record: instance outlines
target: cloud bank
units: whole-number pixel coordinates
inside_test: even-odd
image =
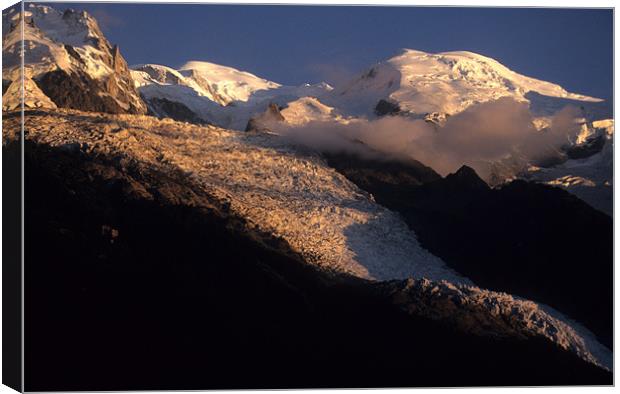
[[[443,176],[455,171],[463,165],[473,167],[487,182],[492,176],[497,163],[510,163],[513,172],[517,172],[531,162],[541,162],[559,154],[560,147],[574,140],[579,130],[577,122],[578,111],[571,107],[567,107],[555,115],[549,128],[540,131],[535,128],[527,103],[518,102],[510,98],[501,98],[495,101],[477,104],[460,113],[448,118],[443,127],[438,127],[423,120],[396,116],[388,116],[375,120],[354,120],[347,124],[332,122],[312,122],[300,127],[277,126],[278,132],[287,136],[295,142],[321,151],[353,153],[363,155],[372,155],[365,145],[386,158],[415,159],[431,167]]]

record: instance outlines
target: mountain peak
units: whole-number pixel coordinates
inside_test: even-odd
[[[486,182],[480,178],[474,169],[466,165],[462,165],[456,172],[448,175],[444,178],[444,182],[455,186],[458,185],[460,189],[465,190],[488,190],[488,186]]]
[[[280,84],[261,78],[253,74],[230,67],[204,61],[194,61],[188,62],[179,68],[179,72],[187,77],[192,76],[201,85],[209,85],[217,90],[217,95],[224,99],[223,104],[227,104],[236,101],[247,102],[255,91],[276,89],[281,86]]]
[[[453,115],[463,111],[474,104],[497,100],[502,97],[509,97],[517,101],[528,103],[533,112],[541,116],[551,116],[558,108],[558,103],[566,105],[567,100],[575,102],[579,105],[591,105],[604,101],[597,98],[569,92],[559,85],[522,75],[510,69],[491,57],[468,51],[454,51],[438,53],[430,53],[405,47],[400,54],[377,64],[345,85],[337,87],[326,103],[343,110],[346,115],[374,117],[373,112],[380,100],[397,103],[403,115],[409,114],[419,118],[431,113],[437,113]],[[538,94],[550,99],[541,104],[540,99],[533,103],[530,99],[531,94]]]
[[[146,108],[135,88],[124,59],[117,46],[112,46],[100,29],[95,19],[86,12],[69,9],[62,12],[46,5],[27,4],[24,15],[23,43],[26,49],[24,56],[24,73],[27,78],[32,79],[32,90],[26,93],[35,95],[36,103],[47,106],[52,102],[59,107],[93,111],[117,113],[146,113]],[[19,78],[21,66],[21,47],[22,43],[21,30],[7,28],[19,24],[21,11],[17,6],[3,12],[3,84],[6,85]]]
[[[473,168],[466,165],[463,165],[453,174],[460,177],[467,176],[477,176],[476,172]]]

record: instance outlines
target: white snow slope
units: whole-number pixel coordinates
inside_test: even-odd
[[[346,114],[371,117],[379,100],[384,99],[399,104],[401,110],[420,115],[434,113],[455,114],[474,104],[498,99],[507,96],[519,101],[532,103],[527,94],[536,94],[551,98],[576,101],[582,103],[601,103],[600,99],[568,92],[559,85],[524,76],[509,69],[494,59],[470,52],[462,51],[433,54],[415,50],[405,49],[402,54],[389,59],[374,66],[350,82],[334,89],[324,100],[326,104],[334,106]],[[547,103],[543,104],[536,102],[537,107],[532,111],[543,114],[557,109]]]
[[[356,78],[334,89],[324,83],[315,85],[285,86],[236,69],[206,62],[190,61],[178,70],[158,65],[139,65],[132,67],[137,86],[145,98],[158,97],[182,103],[204,119],[219,126],[240,130],[244,129],[249,118],[264,111],[270,102],[286,108],[281,112],[288,124],[299,125],[312,121],[341,120],[356,117],[375,119],[375,107],[381,99],[399,104],[403,114],[418,117],[434,114],[439,118],[460,112],[472,105],[505,97],[529,103],[531,111],[542,123],[546,123],[549,117],[569,103],[581,107],[596,120],[610,117],[610,106],[599,99],[569,92],[558,85],[524,76],[509,69],[493,59],[470,52],[450,52],[435,54],[406,49],[401,54],[375,65]],[[167,79],[152,76],[156,74],[176,75]]]
[[[68,52],[64,49],[63,44],[72,45],[80,55],[87,63],[93,75],[110,74],[113,70],[97,61],[98,49],[87,39],[95,37],[95,32],[99,30],[94,19],[85,13],[76,13],[63,17],[62,13],[50,7],[28,4],[25,13],[25,17],[35,23],[24,23],[25,69],[26,76],[33,77],[45,72],[54,70],[58,68],[71,73],[75,66]],[[18,8],[12,8],[3,12],[3,78],[14,80],[6,77],[10,74],[16,72],[20,64],[19,52],[21,41],[21,31],[22,19]]]
[[[244,130],[251,116],[264,112],[270,103],[283,105],[303,97],[319,97],[331,90],[330,86],[324,83],[313,85],[306,84],[299,86],[285,86],[233,68],[202,61],[190,61],[177,70],[161,65],[149,64],[132,66],[132,76],[139,91],[147,101],[152,98],[162,98],[183,104],[204,120],[222,127],[237,130]]]

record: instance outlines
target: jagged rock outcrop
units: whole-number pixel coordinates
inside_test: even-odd
[[[79,12],[69,9],[62,13],[50,7],[42,5],[28,4],[25,8],[25,15],[21,15],[18,8],[9,9],[3,13],[3,31],[6,32],[3,38],[3,80],[14,81],[20,77],[21,24],[24,29],[24,76],[36,83],[41,92],[57,106],[88,111],[141,114],[146,113],[146,107],[136,90],[130,72],[118,46],[109,43],[100,29],[95,19],[85,12]]]
[[[431,168],[415,160],[404,161],[400,160],[389,160],[379,153],[371,149],[361,142],[358,142],[358,148],[363,152],[362,156],[343,153],[339,154],[325,154],[329,165],[355,183],[364,190],[371,192],[379,185],[383,188],[392,190],[396,193],[398,189],[417,186],[441,179],[440,175]]]
[[[461,192],[466,190],[472,193],[488,191],[489,187],[477,174],[474,169],[466,165],[462,165],[455,173],[448,174],[442,181],[443,187],[445,187],[449,190],[457,190]]]
[[[145,101],[149,109],[149,113],[159,118],[170,118],[179,121],[188,122],[196,124],[208,124],[208,122],[204,120],[182,103],[177,102],[162,98],[154,97]]]
[[[592,156],[598,153],[600,153],[604,146],[607,141],[607,136],[603,134],[599,135],[595,135],[585,141],[581,144],[571,146],[567,149],[566,154],[569,159],[584,159]]]
[[[401,111],[400,107],[397,103],[383,99],[381,99],[377,104],[374,111],[377,116],[396,115],[400,113]]]

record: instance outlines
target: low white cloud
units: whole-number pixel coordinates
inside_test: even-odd
[[[375,120],[355,120],[348,124],[332,122],[312,122],[300,127],[289,127],[279,126],[279,132],[288,136],[296,142],[322,151],[335,152],[342,151],[358,154],[406,159],[413,158],[431,167],[443,176],[453,172],[463,165],[472,166],[485,180],[492,176],[489,164],[507,160],[525,165],[530,160],[544,160],[545,156],[557,154],[559,148],[574,138],[579,129],[574,120],[578,114],[574,108],[568,107],[556,114],[549,129],[540,132],[534,127],[533,118],[526,103],[516,101],[510,98],[501,98],[495,101],[477,104],[460,113],[448,118],[444,126],[439,128],[423,120],[396,116],[388,116]],[[366,146],[379,153],[372,153]]]

